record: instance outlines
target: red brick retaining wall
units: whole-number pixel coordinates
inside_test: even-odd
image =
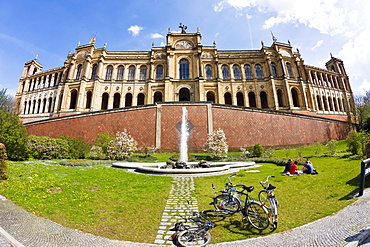
[[[70,116],[43,121],[25,124],[29,134],[56,138],[62,135],[68,135],[76,138],[80,138],[90,143],[93,142],[98,133],[108,132],[114,134],[118,131],[128,130],[129,134],[138,142],[138,147],[154,147],[166,149],[177,149],[179,144],[179,132],[175,126],[181,123],[182,111],[184,105],[188,112],[188,119],[193,127],[188,144],[189,148],[202,148],[210,131],[219,128],[224,129],[229,147],[237,147],[248,146],[258,143],[264,146],[271,146],[301,144],[343,139],[347,137],[350,129],[348,124],[344,122],[302,115],[264,111],[245,108],[220,106],[203,103],[203,104],[175,104],[165,104],[126,108],[110,111]]]

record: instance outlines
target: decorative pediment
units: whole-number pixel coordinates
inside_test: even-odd
[[[202,58],[213,58],[214,57],[212,53],[208,52],[203,52],[201,55]]]
[[[175,47],[177,49],[193,49],[193,44],[191,42],[187,41],[181,41],[177,43]]]

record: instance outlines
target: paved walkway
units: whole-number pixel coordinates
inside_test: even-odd
[[[194,188],[191,178],[174,178],[174,184],[167,202],[167,206],[163,214],[161,225],[159,226],[158,235],[154,241],[159,244],[147,244],[113,240],[99,237],[73,229],[66,228],[56,223],[27,212],[5,198],[0,196],[0,246],[31,247],[60,247],[107,246],[128,247],[167,246],[171,243],[166,240],[171,234],[169,228],[174,222],[177,214],[186,209],[184,200],[191,199],[196,210],[196,200],[191,196],[191,192]],[[362,246],[368,247],[370,243],[370,239],[367,238],[368,230],[370,222],[370,189],[368,189],[361,198],[347,207],[332,215],[300,227],[283,232],[240,241],[215,244],[209,246],[220,247],[277,246],[356,246],[365,240]]]

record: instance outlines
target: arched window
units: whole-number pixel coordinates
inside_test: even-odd
[[[128,80],[134,80],[135,78],[135,71],[136,69],[134,65],[132,65],[129,67],[128,76]]]
[[[252,71],[250,66],[249,65],[245,65],[244,68],[246,79],[252,79]]]
[[[208,91],[206,95],[207,101],[214,103],[215,103],[215,96],[213,92],[209,91],[209,93]]]
[[[108,109],[108,105],[109,95],[108,93],[103,93],[102,98],[101,109],[104,110]]]
[[[261,106],[263,108],[268,108],[268,103],[267,96],[266,92],[262,91],[260,94]]]
[[[50,87],[51,85],[52,75],[50,74],[48,78],[48,83],[47,87]]]
[[[32,113],[31,112],[31,106],[32,104],[30,100],[28,103],[28,114]]]
[[[329,111],[333,111],[333,108],[332,101],[331,97],[328,97],[328,107]]]
[[[114,66],[110,65],[108,67],[107,65],[106,71],[106,75],[105,80],[110,80],[108,81],[112,80],[112,77],[113,67]]]
[[[48,99],[44,98],[43,101],[42,113],[45,113],[46,106],[47,100]]]
[[[281,89],[278,89],[277,91],[278,103],[279,107],[283,107],[284,105],[283,97],[283,93]]]
[[[59,100],[57,110],[60,111],[61,109],[62,104],[63,94],[61,94],[59,98]]]
[[[286,63],[286,67],[288,74],[289,78],[293,78],[293,74],[292,69],[290,65],[290,63]]]
[[[113,109],[119,108],[120,106],[120,100],[121,96],[120,93],[115,93],[114,96],[113,105]]]
[[[335,111],[339,111],[338,105],[337,104],[337,99],[335,98],[333,98],[334,109]]]
[[[92,97],[92,93],[91,91],[87,91],[86,96],[86,109],[90,109],[91,107]]]
[[[223,80],[230,80],[229,67],[226,65],[222,65],[222,72]]]
[[[238,92],[236,96],[237,96],[237,106],[245,106],[244,101],[244,97],[243,93],[239,92]]]
[[[185,59],[181,59],[180,62],[180,79],[189,79],[189,61]]]
[[[33,100],[32,114],[35,114],[36,102],[36,100]]]
[[[41,99],[40,99],[36,102],[38,102],[37,105],[37,114],[40,113]]]
[[[206,75],[206,79],[208,80],[212,80],[213,76],[212,70],[212,66],[210,65],[206,65],[205,69]]]
[[[225,106],[226,105],[232,105],[232,97],[230,93],[228,92],[227,91],[224,95]]]
[[[58,83],[58,73],[55,73],[53,86],[56,86]]]
[[[77,90],[72,90],[71,92],[70,105],[69,109],[76,109],[77,104],[77,100],[78,94]]]
[[[158,65],[156,68],[156,80],[163,80],[163,67],[162,65]]]
[[[271,62],[270,67],[271,65],[271,69],[272,77],[277,77],[277,72],[275,63]]]
[[[298,92],[296,88],[292,88],[291,91],[292,96],[293,104],[294,107],[298,107],[300,106],[299,101],[299,97]]]
[[[52,105],[53,101],[52,102],[52,97],[49,97],[48,102],[48,113],[50,113],[53,111],[52,107],[53,109]]]
[[[139,80],[146,80],[147,67],[146,66],[142,66],[141,65],[140,70]]]
[[[321,98],[318,94],[316,97],[316,98],[318,110],[323,110],[322,105]]]
[[[133,106],[132,105],[132,94],[131,93],[127,93],[125,99],[125,107]]]
[[[234,78],[235,80],[239,80],[243,78],[241,78],[240,67],[238,65],[234,65],[233,68]]]
[[[98,65],[96,64],[94,64],[92,68],[91,79],[96,79],[97,77],[97,71]]]
[[[261,65],[257,64],[256,66],[255,64],[255,68],[257,79],[262,79],[264,78],[262,69]]]
[[[190,101],[190,90],[187,88],[181,88],[179,92],[179,101]]]
[[[81,74],[82,70],[82,64],[79,64],[77,68],[76,77],[76,79],[80,79]]]
[[[119,67],[118,65],[117,71],[117,75],[116,80],[120,80],[119,81],[123,80],[124,70],[124,66],[120,65]]]
[[[250,92],[248,93],[249,107],[254,107],[258,106],[256,104],[256,98],[254,92]]]
[[[145,103],[145,95],[143,93],[139,93],[137,97],[137,105],[139,106],[140,105],[144,105]]]
[[[154,93],[154,103],[157,102],[162,102],[162,93],[158,91]]]

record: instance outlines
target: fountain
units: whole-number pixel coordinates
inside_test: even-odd
[[[180,132],[180,154],[179,161],[182,162],[188,162],[188,144],[189,130],[187,116],[187,111],[186,107],[182,107],[182,116]]]
[[[186,107],[182,107],[182,117],[181,122],[177,125],[180,127],[177,127],[180,133],[180,141],[179,146],[180,154],[179,159],[176,163],[172,161],[168,161],[164,164],[152,163],[144,163],[122,162],[116,162],[112,164],[112,167],[116,167],[130,169],[135,169],[136,172],[147,173],[174,174],[194,174],[205,173],[226,172],[224,171],[234,172],[242,168],[249,168],[256,167],[255,162],[213,162],[210,164],[205,161],[195,162],[188,162],[188,141],[190,133],[190,123],[188,120],[188,113]]]

